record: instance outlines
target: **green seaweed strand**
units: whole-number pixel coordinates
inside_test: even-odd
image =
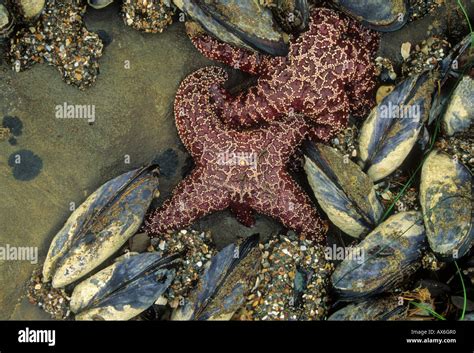
[[[466,19],[471,35],[471,46],[473,46],[474,48],[474,31],[472,26],[468,15],[461,1],[462,0],[457,0],[458,5],[463,13]]]
[[[467,306],[467,294],[466,289],[461,271],[456,261],[454,261],[454,263],[457,269],[460,279],[463,290],[463,299],[464,297],[463,309],[462,314],[460,320],[464,320],[466,310]]]
[[[426,311],[434,317],[440,320],[446,320],[446,318],[432,309],[428,306],[422,303],[410,301],[409,304],[411,304],[418,308]]]

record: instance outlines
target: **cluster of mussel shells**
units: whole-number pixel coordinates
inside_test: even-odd
[[[160,299],[172,283],[178,269],[183,265],[185,253],[165,254],[155,251],[140,253],[128,252],[114,259],[124,245],[138,230],[153,199],[159,196],[158,185],[159,168],[154,163],[123,174],[107,182],[94,192],[72,213],[63,227],[53,239],[43,267],[43,282],[51,281],[52,287],[72,289],[70,308],[75,315],[75,320],[128,320],[140,314]],[[202,275],[187,299],[173,313],[172,320],[196,320],[229,319],[241,305],[254,282],[261,258],[261,252],[258,246],[259,236],[253,235],[238,243],[228,245],[218,252],[203,267]]]
[[[331,278],[332,284],[341,301],[353,301],[357,302],[333,314],[330,319],[339,320],[357,317],[364,320],[381,318],[383,310],[388,310],[386,294],[399,289],[421,266],[422,256],[428,252],[434,253],[438,261],[449,262],[459,259],[468,254],[474,242],[472,198],[473,194],[472,173],[457,158],[433,147],[435,141],[421,143],[428,128],[439,129],[445,137],[470,130],[474,114],[474,81],[470,74],[473,62],[470,34],[461,41],[445,59],[438,71],[428,71],[406,78],[373,109],[361,127],[358,143],[359,149],[359,161],[355,163],[331,147],[320,144],[306,144],[305,169],[309,183],[320,206],[334,225],[344,233],[360,240],[356,247],[363,255],[363,261],[356,261],[349,256],[337,266]],[[403,165],[418,142],[423,155],[419,188],[419,203],[422,211],[409,210],[393,214],[387,218],[375,191],[374,183],[385,180]],[[443,89],[447,82],[451,82],[450,95]],[[438,91],[438,81],[442,86]]]
[[[0,0],[0,42],[3,41],[11,35],[17,25],[28,24],[33,23],[40,15],[45,5],[45,0]]]
[[[205,31],[226,43],[276,56],[286,56],[288,52],[288,34],[303,32],[307,28],[309,21],[309,0],[278,0],[262,2],[258,1],[218,0],[207,1],[201,0],[148,0],[146,4],[156,6],[165,6],[171,9],[177,8],[190,19],[198,23]],[[331,5],[374,29],[380,31],[393,31],[399,29],[407,22],[408,14],[408,5],[406,0],[374,1],[362,1],[358,2],[343,0],[332,0]],[[102,9],[112,4],[114,0],[88,0],[88,4],[95,9]]]

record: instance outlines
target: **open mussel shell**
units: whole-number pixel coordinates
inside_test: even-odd
[[[337,267],[331,278],[333,286],[342,300],[351,300],[367,297],[392,290],[406,278],[419,268],[422,252],[426,246],[426,238],[421,211],[409,211],[395,214],[381,224],[362,241],[357,246],[357,250],[362,256],[358,260],[348,257]]]
[[[88,0],[87,2],[89,6],[90,6],[95,9],[100,9],[104,8],[108,6],[114,2],[113,0]]]
[[[52,278],[52,285],[56,288],[65,286],[79,279],[97,267],[118,250],[138,229],[151,202],[158,192],[158,165],[150,165],[123,174],[107,182],[87,198],[71,215],[64,226],[53,239],[43,267],[43,275],[45,282]]]
[[[466,167],[445,153],[434,149],[427,157],[422,168],[420,186],[420,203],[422,208],[428,241],[433,252],[445,260],[452,260],[464,256],[472,246],[474,239],[472,204],[473,193],[472,186],[472,175]]]
[[[12,33],[14,26],[14,19],[13,17],[7,8],[4,4],[0,3],[0,41],[4,40]]]
[[[179,307],[173,312],[172,320],[229,320],[238,309],[243,305],[246,295],[250,290],[254,282],[259,269],[261,258],[261,252],[258,246],[259,238],[258,234],[245,239],[240,245],[236,244],[230,244],[213,257],[194,290],[193,290],[183,306]]]
[[[327,319],[330,321],[377,321],[398,320],[402,320],[406,319],[408,309],[404,302],[401,306],[397,297],[393,295],[388,295],[375,298],[371,298],[362,302],[350,304],[335,312]]]
[[[165,291],[170,286],[176,272],[173,268],[176,264],[178,255],[163,258],[157,253],[152,252],[129,256],[100,271],[75,287],[71,297],[70,308],[76,314],[76,320],[129,320],[142,312],[152,305]]]
[[[376,196],[372,180],[354,163],[340,154],[331,147],[321,144],[315,144],[308,142],[306,148],[305,163],[304,168],[310,185],[320,206],[335,225],[344,232],[354,237],[363,237],[375,227],[383,212],[383,208]]]
[[[429,113],[436,80],[435,75],[430,72],[426,71],[418,75],[410,77],[402,82],[373,109],[361,128],[359,144],[360,157],[369,176],[375,181],[379,180],[389,175],[401,165],[414,146],[425,121],[427,120]]]
[[[386,32],[398,30],[404,26],[408,19],[408,0],[364,0],[360,1],[346,0],[333,0],[333,2],[339,9],[362,23],[368,27],[376,30]]]
[[[287,56],[289,49],[288,36],[275,25],[271,10],[262,6],[258,1],[216,0],[211,2],[203,0],[175,0],[174,3],[179,9],[185,13],[193,20],[199,23],[208,33],[224,42],[240,47],[262,52],[266,54],[277,56]]]
[[[451,136],[457,133],[465,131],[469,129],[474,119],[474,79],[467,75],[464,75],[454,90],[446,109],[441,122],[443,131],[447,136]]]

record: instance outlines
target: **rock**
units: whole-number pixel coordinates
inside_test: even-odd
[[[136,252],[140,253],[146,251],[148,247],[150,244],[150,239],[146,233],[136,233],[129,241],[129,247],[131,252]]]
[[[404,60],[407,60],[410,55],[411,47],[411,43],[409,42],[403,42],[401,46],[401,55]]]

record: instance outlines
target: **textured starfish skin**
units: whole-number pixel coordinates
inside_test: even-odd
[[[348,115],[363,116],[374,103],[375,73],[372,59],[378,44],[378,35],[348,17],[328,9],[318,8],[312,10],[309,29],[298,37],[290,41],[290,54],[286,57],[272,57],[252,52],[223,43],[206,34],[187,31],[194,45],[205,56],[246,72],[259,76],[256,85],[236,96],[232,96],[221,87],[213,90],[213,95],[219,106],[219,115],[225,123],[235,127],[257,126],[294,113],[303,113],[312,126],[311,136],[326,141],[346,126]]]
[[[176,125],[181,139],[196,163],[195,170],[176,187],[171,198],[165,201],[163,205],[148,216],[145,222],[145,230],[150,234],[158,234],[187,227],[199,218],[213,212],[230,208],[241,222],[247,225],[252,225],[252,211],[270,216],[279,221],[286,227],[319,239],[325,234],[326,225],[319,218],[308,197],[289,175],[286,166],[295,150],[307,135],[309,128],[303,119],[295,117],[291,119],[276,121],[263,128],[240,131],[226,127],[215,113],[216,105],[211,96],[211,88],[223,84],[228,77],[223,69],[216,67],[207,67],[194,72],[182,82],[176,96],[174,105]]]

